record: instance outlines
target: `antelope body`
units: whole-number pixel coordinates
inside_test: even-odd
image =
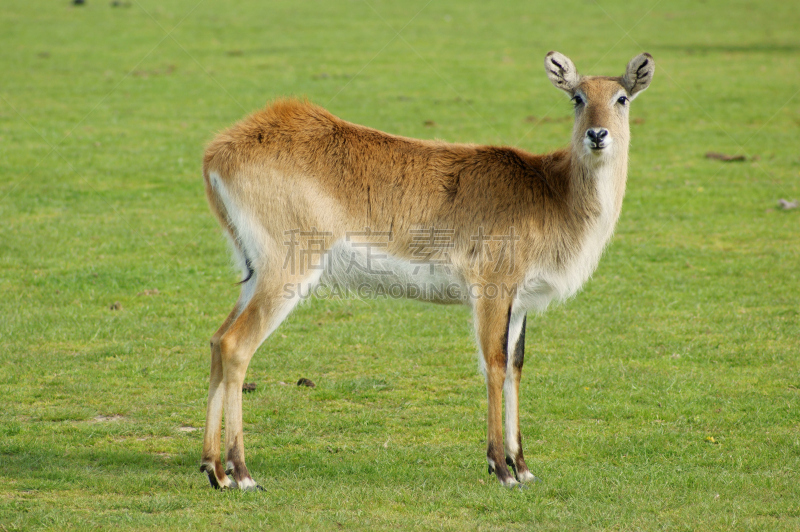
[[[204,157],[204,179],[210,207],[219,220],[245,277],[234,309],[211,339],[211,370],[202,465],[213,487],[257,488],[245,465],[242,426],[242,385],[251,356],[312,287],[322,284],[352,288],[398,286],[397,295],[444,303],[463,303],[472,306],[482,369],[486,377],[488,397],[487,461],[501,483],[508,486],[534,479],[524,460],[519,425],[519,387],[524,358],[524,340],[527,310],[543,311],[552,300],[562,300],[575,294],[594,271],[619,216],[626,183],[629,138],[628,103],[651,83],[655,62],[647,53],[631,59],[623,77],[581,77],[568,57],[551,51],[544,60],[551,83],[568,93],[575,104],[575,123],[569,148],[544,155],[533,155],[514,148],[456,144],[398,137],[341,120],[321,108],[295,100],[280,100],[215,137]],[[219,457],[223,410],[225,417],[225,467]],[[420,235],[432,235],[420,252]],[[505,441],[503,437],[502,403],[505,396]]]

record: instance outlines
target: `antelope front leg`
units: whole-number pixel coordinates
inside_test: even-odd
[[[487,457],[489,472],[494,472],[501,484],[510,487],[518,483],[508,470],[505,462],[502,427],[502,399],[504,383],[506,379],[507,353],[507,342],[506,338],[510,311],[510,302],[501,300],[491,300],[483,298],[475,302],[475,319],[486,378],[488,403],[487,422]]]
[[[508,342],[507,351],[510,355],[507,360],[506,371],[506,376],[504,384],[506,430],[505,435],[505,449],[506,463],[512,468],[518,481],[523,483],[532,481],[537,479],[529,470],[524,459],[522,447],[522,439],[519,422],[519,390],[524,357],[525,330],[526,324],[526,313],[512,313],[508,325]]]

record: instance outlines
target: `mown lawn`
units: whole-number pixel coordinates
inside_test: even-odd
[[[187,0],[70,3],[38,0],[3,4],[0,16],[0,390],[7,401],[0,411],[0,530],[76,529],[647,530],[797,530],[800,526],[800,209],[781,211],[776,201],[800,199],[800,11],[790,2],[665,1],[459,2],[452,0],[271,2]],[[233,305],[237,290],[224,241],[205,203],[200,168],[203,148],[214,133],[279,95],[302,95],[349,120],[406,136],[519,146],[539,153],[568,143],[571,105],[544,76],[543,57],[552,48],[568,54],[584,73],[615,75],[641,50],[652,53],[658,65],[652,87],[634,102],[628,193],[617,233],[592,281],[575,300],[529,320],[521,415],[527,462],[542,481],[524,490],[504,490],[485,472],[485,390],[477,366],[469,309],[389,300],[312,301],[300,307],[255,355],[246,380],[258,384],[244,405],[248,467],[265,492],[214,492],[198,470],[208,377],[208,339]],[[746,157],[738,163],[707,159],[710,151]],[[300,376],[314,380],[316,389],[294,387]]]

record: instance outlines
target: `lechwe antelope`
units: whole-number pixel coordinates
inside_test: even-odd
[[[315,286],[345,287],[363,297],[376,293],[471,306],[488,396],[487,464],[504,486],[535,479],[524,461],[519,423],[519,387],[524,358],[524,339],[527,310],[543,311],[552,299],[563,300],[575,294],[594,271],[619,216],[626,183],[629,141],[629,103],[651,83],[655,61],[646,53],[631,59],[623,77],[581,77],[570,59],[557,52],[548,53],[544,62],[550,82],[570,96],[575,108],[574,130],[569,148],[544,155],[533,155],[514,148],[456,144],[399,137],[341,120],[321,108],[296,100],[280,100],[215,137],[203,158],[207,199],[229,240],[244,276],[237,304],[211,340],[211,370],[202,466],[213,488],[258,488],[245,465],[242,420],[242,385],[250,359],[257,348]],[[219,456],[223,408],[225,416],[225,468]],[[502,395],[505,399],[505,441],[501,422]]]

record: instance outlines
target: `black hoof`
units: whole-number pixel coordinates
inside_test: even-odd
[[[212,488],[218,490],[222,489],[222,487],[217,480],[215,475],[211,472],[206,472],[207,476],[207,477]]]
[[[200,471],[206,474],[208,480],[212,488],[219,490],[221,487],[217,480],[213,470],[213,466],[206,464],[202,464],[200,467]]]

